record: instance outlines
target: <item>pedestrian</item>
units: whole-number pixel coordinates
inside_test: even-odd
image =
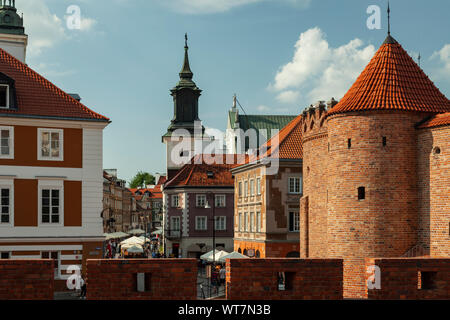
[[[225,285],[226,277],[226,271],[225,267],[222,267],[219,272],[220,280],[221,285]]]
[[[109,241],[107,245],[106,252],[107,258],[111,258],[112,256],[112,252],[111,241]]]

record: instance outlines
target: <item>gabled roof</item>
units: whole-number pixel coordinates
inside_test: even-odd
[[[396,110],[441,113],[450,111],[450,102],[439,90],[423,71],[413,60],[397,41],[390,36],[386,40],[350,89],[337,105],[329,111],[329,115],[354,111],[383,110]]]
[[[108,122],[109,119],[91,110],[54,85],[29,67],[8,53],[4,50],[0,48],[0,72],[14,79],[17,99],[17,109],[0,109],[0,116],[14,116],[38,118],[52,118],[70,120],[80,120],[101,121]]]
[[[302,115],[299,115],[290,122],[277,134],[260,147],[258,155],[251,155],[246,158],[245,164],[247,164],[270,157],[287,160],[299,160],[303,158],[302,139],[302,130],[301,126],[302,122]],[[242,166],[242,163],[233,167],[236,168]]]
[[[450,112],[446,112],[448,113],[439,114],[434,116],[430,119],[419,126],[419,128],[430,128],[444,126],[450,126]]]
[[[264,129],[269,130],[278,129],[280,130],[296,117],[295,115],[238,115],[239,122],[241,130],[242,129],[245,131],[249,129],[254,129],[259,130]],[[267,132],[269,134],[271,133]]]
[[[164,185],[165,189],[169,188],[184,187],[234,187],[234,181],[230,170],[237,161],[238,155],[229,155],[231,154],[217,155],[212,155],[198,155],[192,159],[190,163],[184,165],[173,178]],[[218,161],[214,161],[214,159],[221,159]]]

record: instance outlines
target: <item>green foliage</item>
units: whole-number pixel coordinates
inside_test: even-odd
[[[154,185],[155,183],[155,177],[149,173],[145,172],[139,171],[130,182],[130,187],[131,189],[138,188],[148,185]]]

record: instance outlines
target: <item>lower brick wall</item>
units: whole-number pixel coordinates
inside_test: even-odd
[[[366,286],[366,279],[365,258],[345,258],[343,263],[344,267],[343,295],[345,299],[367,299]]]
[[[53,300],[54,284],[54,271],[53,260],[46,259],[44,260],[0,260],[0,300]]]
[[[112,259],[90,260],[87,260],[87,275],[86,279],[87,287],[87,299],[92,300],[195,300],[197,297],[197,259]],[[145,273],[149,280],[146,292],[137,292],[136,273]]]
[[[343,298],[343,261],[340,259],[278,259],[275,258],[271,259],[227,259],[226,265],[227,275],[227,283],[226,294],[227,300],[278,300],[331,299],[335,300]],[[284,272],[292,277],[290,282],[292,286],[291,290],[278,291],[278,272]]]
[[[450,299],[450,258],[385,258],[371,258],[365,260],[366,267],[375,265],[379,267],[381,272],[381,285],[380,289],[366,290],[368,299],[388,300],[411,299]],[[426,288],[419,289],[419,282]],[[431,290],[425,287],[431,284]],[[365,277],[368,279],[369,275]]]

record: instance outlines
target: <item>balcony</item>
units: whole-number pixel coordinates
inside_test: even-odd
[[[179,230],[170,230],[166,232],[166,238],[171,239],[177,239],[181,238],[181,231]]]

